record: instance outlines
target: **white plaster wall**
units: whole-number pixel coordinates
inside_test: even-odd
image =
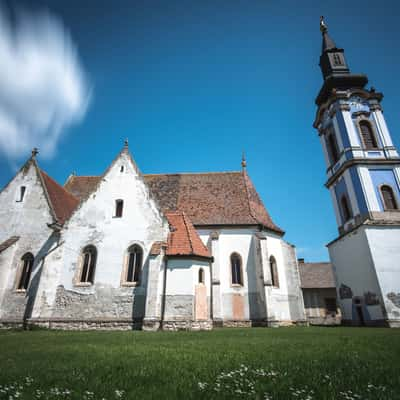
[[[258,231],[257,229],[221,229],[219,232],[219,255],[220,287],[222,302],[222,318],[228,320],[233,318],[232,311],[231,296],[235,294],[239,294],[243,296],[244,304],[244,319],[250,319],[249,293],[257,293],[261,296],[263,296],[253,281],[263,278],[256,273],[256,265],[253,237]],[[268,291],[269,301],[272,306],[274,314],[272,318],[282,320],[289,320],[290,316],[285,268],[285,262],[282,250],[282,239],[277,235],[268,231],[263,232],[266,237],[268,257],[274,256],[276,260],[278,269],[280,288],[270,288]],[[230,257],[233,252],[239,253],[242,258],[243,266],[243,286],[231,286],[231,272]],[[209,243],[211,230],[200,230],[198,232],[204,244]]]
[[[0,296],[0,317],[15,313],[14,318],[22,317],[26,297],[24,293],[16,293],[15,289],[17,277],[21,263],[21,257],[27,252],[31,252],[35,257],[34,268],[31,277],[31,282],[40,269],[41,263],[38,259],[46,253],[52,231],[47,225],[53,221],[43,189],[35,167],[32,163],[28,163],[12,180],[3,190],[0,194],[0,243],[12,236],[20,236],[19,241],[13,246],[14,250],[5,252],[0,264],[1,274],[0,293],[8,297],[3,301]],[[21,186],[25,185],[26,189],[23,201],[19,203]],[[52,281],[47,283],[51,285]]]
[[[141,285],[131,290],[135,294],[145,295],[146,286],[146,275],[148,255],[154,241],[166,241],[168,233],[168,224],[161,216],[149,194],[146,186],[136,171],[127,153],[122,152],[106,174],[96,191],[90,195],[89,199],[80,206],[68,222],[63,233],[63,255],[59,260],[57,269],[59,273],[58,284],[63,285],[65,289],[79,293],[94,293],[97,287],[120,288],[123,268],[126,260],[127,249],[134,244],[140,245],[144,251]],[[83,248],[90,244],[97,247],[97,261],[93,287],[85,288],[73,285],[80,266],[80,259]],[[124,201],[122,218],[115,218],[115,202],[118,198]],[[55,299],[55,288],[48,290],[47,296]],[[125,171],[120,171],[122,165]]]
[[[205,282],[204,282],[207,288],[207,296],[210,296],[210,267],[209,262],[206,261],[177,258],[169,258],[167,267],[166,295],[176,296],[177,295],[188,295],[195,296],[195,286],[199,283],[198,279],[200,267],[204,270]]]
[[[394,293],[400,299],[400,227],[382,226],[381,227],[373,226],[366,228],[366,233],[373,261],[375,265],[376,272],[389,319],[400,319],[400,309],[399,302],[397,305],[387,297],[390,293]]]
[[[371,255],[368,241],[365,232],[365,226],[362,226],[340,239],[328,245],[328,249],[333,266],[338,289],[343,284],[351,288],[353,293],[353,297],[358,296],[363,297],[366,292],[371,292],[380,297],[381,294]],[[343,319],[350,320],[353,318],[353,303],[352,299],[340,299],[338,291],[338,299],[341,305]],[[380,308],[375,306],[368,307],[368,311],[372,320],[383,318]]]
[[[288,299],[289,292],[286,278],[285,268],[287,268],[282,250],[282,239],[275,235],[266,233],[267,239],[268,258],[274,256],[276,260],[279,280],[279,288],[271,287],[269,289],[269,299],[266,300],[270,303],[269,308],[273,310],[273,315],[270,315],[269,318],[280,320],[291,320]]]

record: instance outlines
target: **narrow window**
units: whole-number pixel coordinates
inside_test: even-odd
[[[204,270],[205,269],[201,268],[199,270],[198,282],[203,284],[205,283]]]
[[[382,195],[384,210],[397,210],[398,208],[394,193],[392,187],[388,185],[382,185],[380,189]]]
[[[120,218],[122,217],[123,211],[123,200],[116,200],[115,217]]]
[[[376,139],[369,122],[365,120],[363,120],[359,122],[359,124],[362,140],[366,149],[377,149],[378,147]]]
[[[97,255],[97,251],[95,247],[90,245],[86,247],[83,251],[82,258],[82,270],[80,278],[80,283],[94,283],[94,276],[96,265]]]
[[[342,65],[342,61],[341,60],[340,55],[335,53],[333,56],[334,64],[336,66]]]
[[[26,253],[21,259],[21,268],[22,268],[19,280],[17,287],[18,290],[26,290],[28,287],[32,270],[34,261],[34,256],[30,253]]]
[[[25,186],[21,186],[20,189],[20,197],[19,202],[22,202],[23,201],[26,189],[26,187]]]
[[[126,277],[126,282],[136,283],[139,282],[142,265],[143,253],[142,249],[137,245],[133,245],[135,246],[130,247],[128,251],[129,255],[128,260],[128,265]]]
[[[242,268],[242,264],[240,255],[234,252],[231,256],[231,266],[232,284],[235,285],[243,285]]]
[[[342,196],[341,201],[341,205],[344,222],[348,221],[352,216],[352,213],[349,205],[348,200],[346,196]]]
[[[327,139],[329,152],[331,160],[331,161],[334,165],[339,159],[339,153],[337,144],[335,136],[333,132],[329,134]]]
[[[125,166],[121,165],[120,170],[121,173],[124,172],[124,167]]]
[[[270,266],[271,278],[272,282],[272,286],[279,288],[279,281],[277,265],[276,260],[272,255],[269,260]]]

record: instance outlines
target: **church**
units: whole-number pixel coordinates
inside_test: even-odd
[[[0,193],[0,327],[37,326],[58,329],[79,329],[208,330],[215,327],[270,326],[307,324],[302,291],[321,289],[324,275],[310,286],[307,271],[314,275],[315,269],[303,267],[302,284],[295,247],[283,239],[284,231],[273,222],[247,172],[245,158],[240,171],[207,173],[143,174],[136,164],[126,143],[103,174],[88,176],[70,175],[63,187],[39,167],[37,149]],[[322,48],[320,63],[324,81],[316,100],[318,108],[314,126],[318,130],[327,166],[327,187],[331,192],[340,236],[328,244],[335,284],[344,324],[400,326],[400,159],[385,122],[380,103],[383,96],[372,88],[366,90],[367,76],[349,72],[343,49],[339,49],[328,34],[325,22],[321,18]],[[329,290],[331,308],[336,312],[331,293],[333,283],[329,282],[323,290]]]
[[[38,166],[37,149],[0,194],[0,283],[0,323],[4,326],[34,325],[62,329],[143,329],[147,330],[210,329],[214,326],[274,326],[303,323],[305,317],[295,247],[283,240],[284,231],[273,222],[246,171],[246,161],[242,161],[242,171],[229,172],[151,175],[141,173],[130,153],[127,142],[104,173],[94,176],[70,176],[62,187]]]

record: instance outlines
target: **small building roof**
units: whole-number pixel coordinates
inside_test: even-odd
[[[211,255],[209,251],[202,241],[190,220],[183,212],[178,211],[176,212],[169,212],[165,214],[170,226],[170,232],[168,236],[168,240],[166,252],[166,256],[191,256],[207,258],[211,259]]]
[[[304,289],[331,288],[336,288],[332,264],[328,262],[319,262],[309,263],[299,261],[299,270],[301,283],[301,287]]]

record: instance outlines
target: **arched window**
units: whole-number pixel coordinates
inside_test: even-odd
[[[134,245],[129,248],[128,253],[128,261],[126,277],[126,282],[133,283],[139,283],[140,275],[142,267],[143,252],[140,246]]]
[[[96,265],[97,257],[97,251],[95,247],[91,245],[84,247],[82,255],[82,265],[80,279],[80,283],[94,283],[94,277]]]
[[[116,200],[115,205],[115,217],[120,218],[122,217],[123,213],[123,200],[119,199],[120,200]]]
[[[204,270],[203,268],[200,268],[198,274],[198,283],[203,283],[204,285],[205,281]]]
[[[365,120],[360,120],[359,124],[362,140],[366,149],[374,149],[378,148],[376,138],[372,130],[371,124],[369,122]]]
[[[275,256],[271,256],[269,260],[270,267],[271,277],[272,286],[279,288],[279,281],[277,265],[276,260],[274,257]]]
[[[234,252],[231,256],[231,268],[232,284],[235,285],[243,285],[242,266],[242,261],[240,255]]]
[[[335,135],[332,131],[327,137],[328,149],[332,163],[336,163],[339,159],[339,152],[336,140]]]
[[[342,196],[341,201],[342,214],[344,221],[345,222],[349,220],[352,216],[352,213],[349,205],[348,200],[346,196]]]
[[[26,290],[28,287],[32,270],[34,261],[34,256],[30,253],[25,253],[21,259],[21,270],[19,279],[17,287],[18,290]]]
[[[398,208],[394,193],[392,187],[388,185],[382,185],[380,189],[383,201],[384,210],[397,210]]]

